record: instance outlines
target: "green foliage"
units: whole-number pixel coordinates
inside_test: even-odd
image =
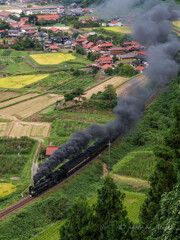
[[[11,28],[10,24],[4,21],[5,20],[0,20],[0,30],[10,29]]]
[[[150,176],[152,172],[152,170],[154,166],[154,159],[153,152],[151,151],[133,151],[126,155],[123,159],[113,166],[113,173],[120,175],[122,175],[134,177],[144,179],[148,179]]]
[[[92,236],[92,229],[89,228],[88,225],[91,220],[93,212],[89,205],[88,204],[87,200],[82,194],[77,201],[69,210],[69,211],[66,222],[60,229],[60,235],[62,240],[66,240],[69,239],[73,240],[88,239],[92,239],[91,234]]]
[[[113,86],[114,85],[108,85],[107,87],[106,85],[104,92],[99,91],[97,94],[93,94],[88,102],[83,104],[84,105],[88,104],[90,106],[94,104],[94,108],[97,109],[103,109],[114,108],[117,104],[117,95],[115,90]],[[102,101],[103,100],[105,101]]]
[[[31,150],[34,144],[34,140],[26,137],[23,137],[19,138],[0,138],[0,163],[1,167],[0,170],[0,174],[4,175],[5,174],[15,174],[19,173],[19,158],[18,154],[19,150],[19,144],[21,147],[21,155],[22,159],[21,162],[22,168],[24,167],[27,162],[28,158],[28,156],[31,152]]]
[[[180,200],[180,177],[178,182],[171,192],[164,194],[160,202],[160,209],[157,215],[155,216],[152,231],[151,229],[151,234],[148,238],[148,240],[168,239],[169,240],[177,240],[179,239],[180,229],[179,230],[180,214],[179,216],[180,203],[179,198]]]
[[[142,208],[140,217],[143,224],[146,225],[152,222],[155,215],[159,210],[160,206],[160,201],[163,193],[171,191],[173,187],[177,180],[177,170],[179,170],[179,162],[180,156],[178,148],[180,141],[179,134],[180,130],[179,123],[180,116],[179,105],[174,108],[173,114],[174,112],[174,120],[172,125],[162,144],[155,148],[154,153],[156,159],[156,163],[154,171],[150,178],[151,189],[150,187],[146,200]],[[172,144],[174,141],[175,145]],[[176,170],[175,168],[176,165]]]
[[[80,101],[80,98],[84,95],[84,91],[83,88],[79,88],[81,87],[74,89],[72,92],[68,93],[67,92],[64,96],[66,101],[68,101],[72,100],[77,97],[78,97]]]
[[[105,72],[106,74],[110,76],[114,75],[118,75],[122,76],[131,77],[137,74],[137,72],[133,67],[128,64],[124,64],[120,63],[114,70],[111,68],[106,69]]]
[[[100,58],[100,53],[96,53],[98,54],[94,53],[94,54],[91,52],[89,52],[87,56],[88,59],[94,62],[96,60]]]
[[[97,204],[95,206],[95,214],[93,223],[94,223],[93,227],[95,234],[96,237],[94,239],[102,240],[107,239],[131,239],[130,231],[128,232],[121,226],[126,226],[126,228],[130,227],[130,223],[127,217],[127,213],[124,207],[122,202],[124,198],[124,194],[123,194],[119,191],[118,191],[116,186],[112,179],[109,176],[105,178],[104,183],[102,188],[98,190]]]
[[[76,53],[78,54],[85,55],[85,49],[81,48],[83,47],[78,46],[76,49]]]
[[[129,231],[128,233],[123,226],[125,225],[127,229],[130,227],[130,223],[127,217],[127,213],[124,209],[122,201],[124,198],[124,194],[117,190],[116,186],[111,177],[106,177],[103,184],[102,188],[98,190],[97,202],[95,204],[92,209],[88,204],[86,198],[80,197],[78,201],[73,206],[70,210],[65,225],[61,227],[60,231],[61,239],[72,239],[70,240],[91,239],[95,240],[108,239],[114,240],[117,239],[132,239]],[[94,214],[92,213],[94,208]]]

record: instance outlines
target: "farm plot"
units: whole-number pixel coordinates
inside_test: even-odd
[[[124,34],[131,34],[132,32],[129,26],[120,26],[118,27],[105,27],[104,29],[108,31],[111,31]]]
[[[20,94],[19,93],[11,92],[0,92],[0,102],[5,100],[8,99],[15,97],[16,97]]]
[[[0,87],[5,88],[17,88],[15,89],[21,88],[32,83],[40,80],[50,75],[46,74],[40,74],[38,75],[25,75],[13,76],[2,78],[0,78]]]
[[[104,91],[105,87],[110,84],[114,86],[115,87],[120,84],[124,84],[122,83],[126,81],[129,79],[122,77],[115,77],[111,78],[112,79],[106,81],[101,84],[100,84],[89,90],[88,90],[84,96],[85,97],[88,99],[94,94],[96,94],[100,91]]]
[[[48,137],[50,133],[51,124],[49,123],[43,123],[25,122],[21,122],[15,121],[13,122],[0,122],[0,137],[20,137],[24,136],[31,137]]]
[[[2,103],[0,103],[0,108],[13,104],[14,104],[21,101],[34,97],[39,95],[36,93],[29,93],[29,94],[18,97],[14,99],[9,100]]]
[[[46,54],[33,54],[29,56],[34,59],[38,64],[43,65],[55,65],[63,62],[68,61],[72,59],[73,59],[77,58],[71,54],[57,53],[50,53]]]
[[[119,97],[120,94],[123,98],[124,97],[128,95],[134,95],[135,92],[137,88],[138,88],[145,85],[148,81],[147,77],[144,75],[140,75],[138,76],[134,78],[133,78],[129,81],[117,88],[116,87],[116,92]]]
[[[12,185],[14,184],[8,183],[0,183],[0,197],[4,197],[10,194],[11,194],[11,193],[16,191],[16,186]]]
[[[17,104],[0,110],[0,115],[7,116],[13,116],[19,119],[24,119],[43,109],[48,106],[49,106],[53,104],[57,101],[63,99],[63,96],[58,95],[54,94],[48,94],[41,96],[34,99],[31,99],[24,102],[20,103]]]

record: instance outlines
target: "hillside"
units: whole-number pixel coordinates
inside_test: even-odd
[[[178,79],[176,79],[167,87],[163,91],[153,104],[147,109],[142,120],[135,129],[132,129],[129,135],[125,139],[117,141],[111,148],[111,174],[120,190],[125,192],[126,198],[124,203],[127,208],[130,219],[135,222],[138,222],[138,217],[139,208],[142,203],[144,198],[144,194],[149,186],[147,180],[153,168],[153,156],[152,151],[154,146],[161,142],[164,134],[171,125],[172,123],[172,115],[171,106],[180,100],[180,96],[178,92]],[[51,193],[46,196],[42,197],[34,203],[10,217],[2,223],[0,232],[3,239],[13,239],[14,234],[16,234],[16,239],[30,239],[48,239],[49,234],[53,234],[55,240],[58,236],[58,230],[62,222],[55,222],[65,218],[67,206],[71,205],[81,192],[82,194],[88,197],[89,201],[93,203],[96,199],[96,190],[102,185],[102,176],[107,175],[106,166],[105,164],[103,168],[102,161],[107,164],[108,160],[108,152],[105,152],[98,160],[80,172],[77,177],[73,178],[63,186],[51,191]],[[127,163],[120,167],[118,161]],[[34,238],[34,235],[41,232],[43,233]],[[136,167],[133,166],[135,160],[136,162]],[[35,227],[34,222],[39,224]],[[56,204],[56,211],[54,211],[54,207]],[[7,228],[12,230],[6,231]],[[21,227],[22,231],[18,231]],[[79,114],[76,109],[76,114]],[[131,169],[134,171],[129,171]]]

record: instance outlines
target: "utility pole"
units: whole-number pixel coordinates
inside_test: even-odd
[[[110,139],[108,144],[109,148],[109,152],[108,165],[108,175],[110,172],[110,148],[111,144]]]
[[[20,183],[21,181],[21,153],[20,155],[21,150],[21,146],[20,143],[18,147],[19,149],[19,153],[18,154],[19,158],[19,162],[20,172]]]

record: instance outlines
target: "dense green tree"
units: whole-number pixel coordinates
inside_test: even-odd
[[[89,228],[90,221],[92,218],[92,214],[93,214],[92,210],[88,204],[87,200],[84,196],[80,196],[78,200],[69,210],[69,211],[66,222],[60,229],[60,232],[61,240],[86,240],[86,239],[90,240],[92,239],[93,240],[92,236],[92,232],[90,226]]]
[[[124,199],[124,194],[121,193],[117,188],[111,177],[107,176],[104,181],[102,188],[98,190],[97,203],[95,206],[95,215],[93,216],[93,220],[91,225],[93,230],[94,230],[94,240],[120,240],[118,239],[125,240],[132,239],[131,234],[130,227],[130,223],[127,217],[127,213],[123,206],[122,200]]]
[[[4,21],[5,20],[0,20],[0,30],[10,29],[11,28],[10,24]]]
[[[114,72],[112,68],[107,68],[105,71],[106,74],[110,76],[111,76],[115,73]]]
[[[105,88],[105,90],[102,95],[102,98],[105,100],[112,100],[117,99],[117,96],[116,91],[113,86],[114,85],[107,85]]]
[[[79,98],[79,100],[81,99],[84,94],[84,89],[79,87],[75,89],[69,93],[67,93],[64,95],[65,99],[65,101],[70,101],[77,97]]]
[[[162,198],[160,204],[160,209],[157,215],[155,216],[154,221],[154,227],[151,231],[151,235],[148,238],[148,240],[157,240],[162,239],[174,240],[178,240],[180,235],[180,230],[179,226],[180,220],[180,213],[179,215],[180,207],[180,200],[179,202],[180,196],[180,177],[179,175],[179,180],[177,184],[173,189],[171,192],[165,194]]]
[[[163,194],[172,190],[174,185],[177,181],[177,174],[179,167],[180,153],[178,149],[180,145],[180,138],[179,134],[180,130],[179,122],[180,118],[180,106],[179,104],[174,107],[173,111],[174,117],[174,121],[171,128],[165,136],[163,144],[155,148],[154,153],[156,160],[155,168],[153,173],[150,179],[150,183],[151,187],[148,192],[147,197],[141,209],[140,218],[143,225],[148,225],[153,223],[153,218],[158,212],[160,208],[160,201]]]
[[[78,54],[85,55],[85,51],[82,47],[78,46],[76,49],[76,53]]]

